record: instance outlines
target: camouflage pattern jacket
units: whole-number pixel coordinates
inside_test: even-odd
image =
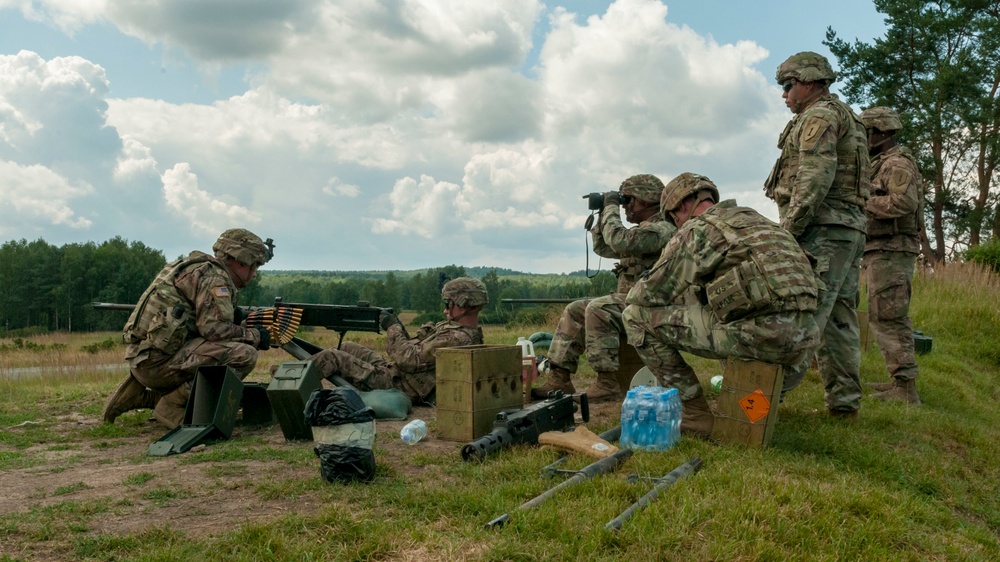
[[[150,348],[172,356],[186,342],[199,336],[209,341],[235,341],[257,346],[260,336],[258,331],[234,324],[234,308],[237,302],[238,292],[224,264],[213,256],[195,250],[187,257],[167,264],[142,296],[125,327],[123,335],[126,345],[126,359],[131,359]]]
[[[909,149],[896,145],[877,155],[872,163],[872,195],[867,204],[868,226],[865,250],[899,251],[919,254],[919,233],[923,220],[923,194],[921,178],[915,159]]]
[[[622,222],[618,205],[606,205],[602,211],[598,230],[593,233],[593,248],[595,253],[601,256],[620,260],[614,270],[618,280],[617,293],[627,293],[634,285],[640,275],[655,263],[664,247],[677,230],[673,223],[666,220],[658,213],[634,227],[626,227]]]
[[[456,322],[445,320],[435,324],[427,323],[419,328],[416,337],[410,338],[400,324],[394,324],[387,330],[387,354],[400,372],[409,373],[434,372],[436,365],[436,352],[439,348],[482,344],[484,342],[482,328],[470,328]]]
[[[822,96],[790,120],[779,137],[778,144],[781,154],[765,183],[765,194],[777,203],[782,226],[798,238],[810,225],[828,225],[843,226],[865,232],[867,219],[864,209],[869,196],[870,169],[865,128],[853,110],[831,93]]]
[[[626,299],[626,303],[646,307],[674,305],[690,286],[701,286],[705,300],[713,309],[720,321],[726,322],[753,315],[791,311],[812,312],[816,310],[818,291],[816,276],[806,256],[788,232],[750,208],[740,207],[731,199],[715,205],[702,214],[689,219],[665,247],[661,257],[647,276],[636,283]]]

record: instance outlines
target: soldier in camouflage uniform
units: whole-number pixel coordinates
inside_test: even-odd
[[[324,378],[339,375],[362,391],[393,388],[403,391],[415,403],[433,404],[435,397],[436,373],[436,351],[441,348],[483,344],[483,333],[478,324],[478,314],[489,301],[485,285],[476,278],[462,277],[447,282],[442,289],[446,320],[434,324],[428,323],[419,328],[415,337],[409,337],[405,328],[393,314],[383,311],[380,321],[387,334],[386,358],[377,352],[357,343],[344,342],[339,349],[327,349],[312,356],[312,360]]]
[[[826,408],[836,417],[855,418],[861,405],[860,370],[860,336],[856,308],[859,296],[860,261],[864,250],[866,224],[865,205],[869,196],[870,167],[864,126],[851,109],[828,90],[836,75],[825,57],[811,52],[801,52],[784,61],[777,69],[776,80],[782,87],[786,105],[795,115],[780,135],[778,144],[781,154],[765,184],[765,193],[778,204],[781,226],[788,230],[806,252],[817,260],[816,270],[822,281],[820,299],[815,319],[822,333],[823,344],[818,352],[819,368],[825,388]],[[809,357],[786,373],[783,391],[787,392],[800,384],[811,361]]]
[[[269,349],[270,333],[262,328],[243,327],[242,313],[237,307],[238,289],[245,287],[256,275],[258,267],[270,260],[273,254],[271,243],[266,244],[256,235],[244,229],[231,229],[223,232],[213,247],[214,256],[197,251],[165,266],[141,297],[124,328],[123,333],[130,373],[108,401],[104,411],[104,420],[110,423],[123,413],[137,408],[153,408],[153,417],[172,430],[182,423],[193,379],[199,367],[210,365],[226,365],[242,380],[255,368],[259,350]]]
[[[639,280],[628,294],[623,318],[629,340],[663,387],[677,387],[683,405],[681,433],[707,439],[714,426],[714,418],[695,373],[681,355],[681,351],[712,359],[724,359],[730,356],[790,366],[807,359],[819,344],[819,330],[813,318],[819,293],[816,276],[806,255],[788,232],[750,208],[739,207],[733,199],[718,203],[719,190],[707,177],[685,172],[672,180],[663,191],[661,209],[679,228],[648,275]],[[693,286],[702,304],[688,304],[681,297]]]
[[[626,295],[640,275],[654,263],[663,247],[677,229],[658,212],[663,183],[651,174],[641,174],[625,179],[619,190],[605,193],[600,219],[593,231],[594,252],[601,256],[620,260],[614,269],[618,282],[616,292],[603,297],[577,300],[566,306],[557,325],[550,348],[547,369],[547,383],[530,391],[533,399],[543,399],[551,390],[560,390],[567,394],[576,392],[571,380],[571,374],[576,372],[580,355],[585,353],[590,365],[597,372],[597,381],[586,390],[589,401],[620,401],[623,397],[615,374],[619,369],[619,349],[624,330],[621,317]],[[626,212],[626,219],[637,226],[630,228],[623,226],[620,215],[622,204]]]
[[[920,405],[915,383],[918,372],[915,356],[912,326],[908,313],[916,258],[919,251],[919,233],[923,220],[923,194],[920,175],[916,162],[910,151],[896,143],[895,133],[903,127],[899,117],[891,108],[873,107],[862,112],[860,117],[867,129],[869,152],[872,157],[872,195],[866,208],[868,214],[867,239],[863,261],[867,277],[868,303],[870,314],[870,327],[877,340],[890,375],[893,380],[889,383],[869,383],[871,387],[883,391],[873,395],[876,399],[901,401],[915,405]]]

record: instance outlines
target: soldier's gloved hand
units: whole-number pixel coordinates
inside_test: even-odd
[[[393,314],[385,310],[380,311],[380,316],[379,323],[382,330],[387,331],[389,327],[396,323],[400,323],[397,317]]]
[[[243,310],[239,307],[234,307],[234,316],[233,323],[237,325],[242,325],[245,319],[246,319],[246,315]]]
[[[270,345],[271,338],[270,333],[267,329],[260,327],[257,328],[260,338],[257,349],[261,350],[265,350],[269,349]]]
[[[616,205],[621,205],[621,197],[619,191],[609,191],[604,194],[604,207],[611,204]]]

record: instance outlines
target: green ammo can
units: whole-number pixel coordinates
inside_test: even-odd
[[[312,428],[306,422],[304,410],[312,391],[322,388],[322,377],[312,361],[289,361],[281,364],[274,374],[266,392],[273,412],[279,423],[286,440],[313,440]]]

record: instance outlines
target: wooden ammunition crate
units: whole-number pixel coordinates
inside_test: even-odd
[[[711,438],[715,441],[764,447],[768,446],[778,418],[778,408],[783,380],[783,367],[777,365],[748,360],[739,360],[731,357],[727,359],[717,406],[718,412]]]
[[[521,347],[514,345],[474,345],[439,349],[436,356],[436,431],[440,439],[468,442],[490,432],[497,413],[503,410],[523,408],[523,395],[521,361]]]

